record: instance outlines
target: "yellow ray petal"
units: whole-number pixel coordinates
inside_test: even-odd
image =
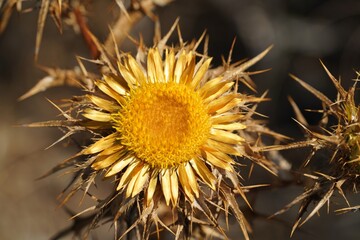
[[[172,197],[171,187],[171,183],[169,169],[166,169],[162,170],[160,174],[161,174],[161,179],[160,177],[162,189],[164,197],[165,197],[166,205],[168,205],[169,207],[170,200]]]
[[[103,151],[103,150],[112,147],[116,139],[117,133],[113,133],[96,141],[96,142],[83,150],[82,149],[82,154],[87,155],[94,154]]]
[[[203,161],[197,158],[193,158],[190,162],[192,167],[196,172],[201,179],[211,188],[214,190],[216,189],[215,185],[216,181],[216,179],[213,174],[209,171],[208,167],[205,165]]]
[[[138,161],[134,163],[129,165],[122,176],[116,190],[120,190],[125,187],[125,185],[129,183],[129,181],[137,175],[142,168],[144,164],[139,161]]]
[[[205,74],[207,71],[212,60],[212,58],[209,58],[204,62],[196,73],[191,83],[191,87],[192,85],[193,89],[196,89],[201,81],[205,75]]]
[[[126,167],[133,161],[134,161],[134,157],[133,156],[129,156],[129,157],[124,158],[115,163],[114,165],[110,167],[110,168],[105,175],[105,177],[109,177],[114,175],[118,173],[124,169]],[[134,165],[133,163],[132,165]]]
[[[227,130],[231,130],[232,131],[237,130],[241,130],[246,128],[246,125],[240,123],[234,122],[236,123],[224,124],[216,124],[212,125],[212,128]]]
[[[190,186],[189,182],[185,168],[183,164],[181,164],[178,169],[178,175],[180,182],[181,185],[183,190],[184,190],[185,194],[189,199],[192,203],[194,200],[194,196],[192,192],[191,186]]]
[[[232,144],[237,144],[246,140],[243,138],[236,134],[221,130],[213,129],[211,129],[210,134],[211,134],[210,138],[221,142]]]
[[[111,121],[111,115],[108,113],[101,112],[93,109],[88,109],[90,108],[86,109],[82,115],[87,118],[91,120],[97,121],[100,122],[107,122]]]
[[[158,175],[156,174],[152,174],[152,177],[150,179],[149,184],[147,189],[146,200],[147,205],[149,205],[152,200],[154,194],[157,186],[158,179]]]

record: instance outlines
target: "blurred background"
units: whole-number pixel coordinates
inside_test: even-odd
[[[336,92],[319,61],[320,58],[336,78],[340,76],[345,89],[352,85],[360,66],[360,0],[176,0],[167,6],[158,8],[155,13],[159,15],[163,33],[167,32],[177,17],[179,16],[183,39],[187,41],[199,38],[205,29],[209,38],[209,55],[214,57],[213,66],[221,64],[221,56],[227,57],[232,41],[236,38],[232,61],[253,57],[271,45],[275,46],[264,59],[250,70],[272,69],[268,72],[254,76],[258,96],[268,89],[271,101],[261,104],[259,112],[268,116],[268,125],[271,129],[297,139],[301,132],[296,123],[292,120],[294,116],[290,105],[287,100],[288,95],[292,96],[301,109],[321,109],[321,103],[289,77],[289,73],[294,74],[325,94],[331,99],[335,98]],[[59,113],[46,99],[57,100],[81,93],[80,90],[67,87],[53,88],[20,102],[17,99],[44,77],[45,73],[38,68],[34,62],[34,49],[38,11],[36,10],[25,14],[13,13],[6,29],[0,36],[0,222],[0,239],[48,239],[57,232],[70,224],[68,215],[63,208],[58,208],[57,196],[68,183],[69,178],[58,174],[40,180],[36,180],[59,162],[75,153],[77,149],[66,141],[47,150],[44,149],[63,135],[58,129],[38,129],[17,127],[21,124],[54,119]],[[289,239],[291,228],[296,216],[297,208],[281,216],[276,220],[268,220],[267,216],[272,214],[289,202],[302,191],[302,187],[291,186],[279,189],[274,188],[259,192],[254,209],[264,216],[252,219],[254,233],[252,239]],[[49,67],[72,68],[77,65],[75,56],[91,57],[84,43],[83,38],[67,26],[61,35],[52,20],[48,19],[45,28],[38,64]],[[316,216],[295,233],[292,239],[360,239],[360,218],[358,212],[342,215],[328,214],[322,209],[320,218]],[[108,33],[108,24],[113,22],[112,8],[116,8],[113,1],[88,1],[88,26],[100,40],[105,40]],[[136,39],[141,31],[147,45],[152,45],[154,24],[150,19],[143,19],[131,32]],[[284,154],[294,165],[302,161],[303,149]],[[272,177],[267,173],[260,170],[256,174],[257,178],[248,182],[265,183],[273,181]],[[303,112],[310,124],[316,124],[321,116],[315,113]],[[70,203],[70,207],[77,211],[86,207],[78,204],[79,200],[76,196]],[[231,223],[232,238],[239,239],[238,225]],[[349,201],[355,205],[359,204],[359,196],[350,196]],[[129,41],[122,46],[124,51],[134,49]],[[339,207],[343,206],[343,199],[334,198]],[[98,235],[93,239],[105,239]],[[113,232],[106,227],[105,232]],[[171,41],[176,42],[174,37]]]

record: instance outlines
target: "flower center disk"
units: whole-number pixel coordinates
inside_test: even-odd
[[[117,131],[120,132],[122,144],[135,154],[137,158],[144,161],[153,167],[162,168],[174,167],[190,160],[194,157],[199,154],[201,145],[203,145],[209,136],[211,124],[207,109],[198,93],[183,84],[171,83],[148,83],[142,85],[131,91],[121,112],[113,115]]]

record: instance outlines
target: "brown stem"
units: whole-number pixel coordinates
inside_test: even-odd
[[[97,59],[99,57],[100,53],[100,52],[89,33],[90,33],[90,31],[86,22],[80,10],[76,8],[73,11],[76,18],[76,20],[79,26],[83,37],[90,50],[91,55],[93,59]]]

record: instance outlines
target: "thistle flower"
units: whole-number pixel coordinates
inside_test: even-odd
[[[284,146],[271,146],[267,149],[280,150],[303,147],[311,147],[312,151],[306,160],[304,166],[308,165],[315,153],[322,149],[326,150],[329,154],[327,167],[320,172],[315,172],[305,175],[314,180],[314,184],[303,193],[274,215],[283,213],[296,204],[301,203],[301,207],[291,234],[299,227],[305,223],[313,216],[328,202],[336,191],[343,197],[348,207],[338,210],[342,212],[353,210],[346,196],[349,191],[356,193],[359,185],[360,167],[360,116],[359,105],[354,101],[355,96],[357,80],[351,88],[347,91],[341,86],[340,81],[335,78],[328,70],[323,63],[321,63],[337,91],[337,97],[335,101],[331,100],[323,94],[295,76],[291,75],[293,79],[310,92],[322,102],[323,106],[323,116],[319,127],[316,131],[314,127],[309,130],[309,125],[293,100],[290,97],[290,101],[295,111],[297,120],[300,125],[307,133],[308,139],[304,141],[292,143]],[[311,202],[317,202],[315,206],[306,217],[302,220]],[[329,126],[329,118],[333,118],[337,123],[333,126]]]
[[[82,154],[86,155],[95,154],[94,161],[91,165],[94,170],[106,170],[105,176],[109,177],[124,171],[117,186],[117,190],[125,189],[126,197],[133,197],[142,191],[149,181],[145,196],[147,205],[153,200],[154,194],[160,188],[168,206],[170,202],[176,207],[179,195],[179,187],[183,190],[187,199],[192,202],[199,197],[199,187],[196,180],[200,179],[213,190],[216,190],[216,178],[211,171],[211,167],[230,172],[234,172],[234,160],[228,155],[241,156],[243,150],[239,148],[244,139],[234,132],[247,127],[238,121],[244,116],[239,112],[230,111],[234,108],[246,104],[246,96],[228,91],[235,85],[233,81],[222,81],[221,77],[214,78],[204,84],[200,83],[208,69],[211,59],[206,59],[196,66],[195,61],[196,56],[194,52],[179,51],[176,57],[173,48],[166,52],[166,56],[163,63],[158,49],[150,49],[148,53],[146,74],[131,55],[126,55],[119,64],[119,71],[123,79],[115,76],[104,76],[104,81],[97,81],[96,84],[101,91],[112,99],[108,100],[92,95],[88,96],[89,100],[93,105],[85,110],[83,115],[94,122],[107,125],[114,129],[113,133],[101,139],[83,150]]]
[[[250,228],[236,201],[235,195],[241,195],[246,202],[245,191],[239,180],[234,157],[247,157],[272,172],[273,165],[261,155],[251,150],[251,145],[256,143],[257,138],[250,138],[251,132],[272,134],[272,132],[251,119],[257,103],[266,100],[262,97],[258,98],[238,93],[238,82],[242,82],[249,86],[253,85],[248,74],[243,72],[262,58],[271,48],[266,50],[251,60],[232,64],[228,63],[215,69],[210,69],[211,58],[196,51],[201,40],[175,48],[163,45],[169,34],[152,48],[147,49],[141,43],[136,58],[129,54],[118,54],[117,71],[111,64],[101,79],[91,79],[96,87],[85,95],[68,100],[68,109],[62,112],[67,119],[63,121],[51,121],[30,126],[57,126],[66,128],[69,132],[63,138],[79,131],[88,131],[95,135],[93,144],[83,148],[80,152],[54,168],[50,173],[69,167],[76,173],[72,184],[73,188],[64,199],[63,204],[80,189],[87,192],[97,176],[115,179],[114,191],[106,199],[97,199],[97,205],[84,211],[96,211],[88,229],[95,228],[100,220],[111,217],[117,230],[123,221],[132,223],[121,233],[125,235],[135,228],[143,231],[141,238],[148,239],[155,224],[158,235],[159,225],[173,233],[177,238],[182,234],[187,237],[198,232],[214,235],[219,234],[226,236],[225,231],[220,227],[218,217],[222,210],[227,216],[231,208],[247,240]],[[166,227],[165,220],[161,218],[161,209],[165,209],[172,217],[171,227]]]

